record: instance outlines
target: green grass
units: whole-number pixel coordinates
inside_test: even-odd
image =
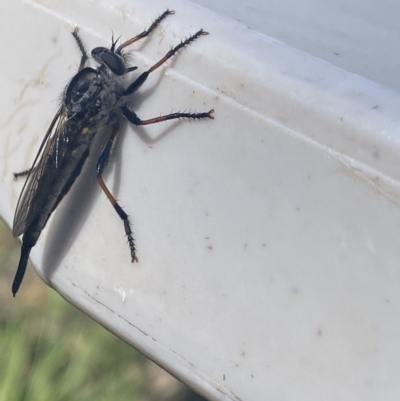
[[[55,292],[47,287],[36,275],[31,266],[28,266],[23,291],[14,299],[10,289],[19,255],[19,242],[14,240],[2,221],[0,220],[0,388],[0,401],[89,401],[116,400],[165,401],[202,400],[154,364],[68,303]]]

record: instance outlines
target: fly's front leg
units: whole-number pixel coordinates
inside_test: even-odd
[[[136,42],[141,39],[146,37],[150,35],[150,34],[160,23],[163,20],[169,15],[172,15],[176,12],[167,9],[167,10],[158,17],[147,30],[144,30],[144,31],[133,38],[125,42],[118,47],[116,51],[117,54],[121,54],[122,49]]]
[[[123,221],[125,231],[130,249],[132,263],[138,260],[132,232],[128,215],[125,212],[114,197],[105,184],[102,178],[102,174],[109,160],[111,154],[115,139],[118,133],[119,129],[118,117],[114,114],[110,118],[110,124],[113,130],[107,143],[104,148],[100,157],[97,164],[96,171],[97,179],[102,189],[113,206],[119,216]]]
[[[77,44],[82,55],[80,65],[78,71],[80,71],[84,68],[85,64],[88,59],[87,53],[85,49],[82,41],[78,34],[79,29],[77,26],[72,33],[73,36],[76,41]]]
[[[126,96],[130,95],[137,91],[143,84],[147,79],[150,73],[154,71],[171,58],[180,50],[201,36],[209,34],[201,29],[196,33],[185,40],[173,48],[160,60],[155,64],[148,70],[143,73],[128,87],[125,93]]]

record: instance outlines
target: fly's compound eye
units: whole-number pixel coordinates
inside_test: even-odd
[[[114,73],[118,75],[123,75],[126,71],[124,60],[121,56],[104,47],[98,47],[93,49],[91,53],[93,58],[98,62],[107,66]]]

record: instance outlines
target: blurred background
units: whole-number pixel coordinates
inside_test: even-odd
[[[32,266],[28,265],[23,288],[15,299],[11,295],[11,287],[19,257],[20,242],[12,237],[10,229],[0,219],[0,353],[1,357],[0,370],[0,400],[24,401],[29,400],[51,400],[64,401],[77,400],[88,401],[92,400],[169,401],[203,401],[204,399],[192,391],[144,356],[119,339],[71,305],[41,281],[34,271]]]

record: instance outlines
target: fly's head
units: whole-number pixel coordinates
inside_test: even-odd
[[[127,67],[125,59],[122,52],[123,48],[127,46],[137,40],[137,37],[134,38],[124,43],[120,47],[116,48],[119,38],[118,37],[115,41],[113,36],[112,39],[112,43],[110,49],[103,47],[98,47],[94,48],[91,52],[92,57],[102,66],[107,67],[113,73],[120,76],[137,69],[137,67]]]
[[[107,66],[113,73],[120,76],[125,74],[127,69],[126,68],[124,59],[122,55],[115,53],[112,46],[111,50],[103,47],[95,47],[91,52],[92,57],[96,60],[99,64]]]

